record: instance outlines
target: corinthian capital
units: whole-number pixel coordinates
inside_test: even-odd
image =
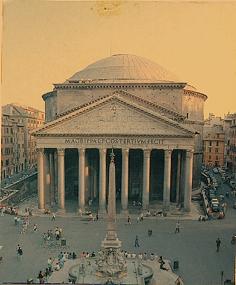
[[[166,149],[165,151],[164,149],[165,158],[169,158],[170,157],[172,153],[172,149]]]
[[[64,155],[65,149],[63,148],[58,148],[57,151],[58,155]]]
[[[192,149],[188,150],[186,150],[186,158],[191,158],[193,156],[194,150]]]
[[[149,158],[151,153],[151,150],[149,149],[144,149],[143,152],[144,158]]]

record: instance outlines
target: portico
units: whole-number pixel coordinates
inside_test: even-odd
[[[83,138],[59,138],[58,136],[56,140],[58,147],[53,147],[51,142],[49,147],[42,147],[38,149],[39,201],[39,208],[43,209],[51,206],[53,201],[58,201],[58,210],[65,210],[65,205],[66,193],[77,190],[77,195],[73,196],[78,202],[78,209],[84,210],[90,199],[97,200],[99,211],[104,212],[107,204],[107,167],[108,161],[107,157],[112,148],[120,155],[122,161],[116,166],[120,174],[118,185],[117,194],[124,212],[128,211],[129,200],[139,200],[142,204],[143,209],[149,209],[150,199],[157,199],[163,201],[163,209],[168,211],[170,202],[182,203],[186,211],[190,210],[192,179],[192,168],[193,152],[191,146],[185,146],[178,144],[178,138],[172,139],[149,137],[111,138],[113,137],[105,137]],[[69,164],[71,168],[71,172],[75,172],[74,179],[68,178],[69,182],[65,183],[67,177],[66,168]],[[57,185],[46,190],[45,185],[46,179],[51,180],[51,185]],[[175,175],[176,172],[182,175],[184,184],[182,184],[179,175]],[[45,144],[49,138],[44,137],[42,144]],[[86,141],[86,146],[81,143]],[[181,174],[181,169],[186,170]],[[159,173],[163,169],[163,174]],[[49,167],[45,168],[46,163]],[[69,158],[73,156],[73,160]],[[57,164],[53,162],[56,160]]]

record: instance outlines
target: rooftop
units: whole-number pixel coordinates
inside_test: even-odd
[[[151,83],[160,82],[182,82],[174,75],[158,64],[145,58],[139,56],[128,54],[117,54],[97,61],[89,65],[69,78],[67,82],[85,81],[100,82],[111,82],[137,83],[153,82]]]

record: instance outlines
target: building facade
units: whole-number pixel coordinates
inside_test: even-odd
[[[24,170],[24,164],[25,160],[24,151],[24,127],[22,123],[16,121],[6,114],[2,114],[1,135],[1,180],[13,175]]]
[[[78,199],[78,208],[83,210],[90,199],[97,201],[100,212],[106,208],[108,185],[108,165],[111,148],[115,151],[117,196],[120,201],[122,210],[127,211],[129,200],[141,201],[143,208],[148,208],[151,200],[162,200],[163,208],[167,210],[171,202],[181,204],[186,211],[190,210],[192,188],[200,185],[200,172],[203,155],[202,148],[204,102],[207,96],[199,92],[193,87],[177,79],[173,75],[157,64],[135,55],[119,54],[100,60],[83,69],[61,84],[54,84],[54,90],[43,95],[45,103],[46,124],[33,133],[37,139],[38,159],[38,182],[39,208],[42,209],[56,203],[60,210],[65,210],[65,199]]]
[[[203,137],[204,145],[204,165],[209,167],[218,166],[224,166],[225,148],[225,134],[222,126],[214,126],[205,130],[204,131],[204,139]]]
[[[236,177],[236,113],[231,115],[231,121],[229,135],[229,146],[230,144],[229,151],[229,168],[232,172],[234,176],[235,179]]]
[[[36,142],[35,137],[30,134],[34,129],[39,127],[44,124],[44,112],[33,108],[20,105],[16,104],[9,104],[2,107],[2,129],[1,152],[2,156],[1,158],[2,168],[1,175],[2,179],[15,174],[32,168],[36,166],[37,164]]]

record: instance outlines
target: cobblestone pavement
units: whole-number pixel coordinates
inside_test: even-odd
[[[163,256],[167,259],[179,261],[180,268],[177,272],[184,280],[186,285],[215,285],[220,284],[220,273],[224,270],[224,279],[231,279],[233,275],[233,265],[236,246],[230,244],[232,234],[236,232],[236,210],[232,208],[231,196],[228,202],[228,211],[224,220],[216,220],[204,222],[199,222],[196,220],[180,220],[180,234],[174,234],[176,219],[155,218],[151,219],[146,218],[142,223],[137,223],[134,218],[131,225],[127,225],[126,219],[120,218],[117,223],[118,234],[119,238],[122,242],[123,249],[135,252],[153,252]],[[62,227],[70,250],[78,252],[98,250],[105,235],[106,226],[103,220],[96,222],[83,222],[77,217],[57,217],[55,221],[51,221],[50,217],[31,217],[31,226],[28,232],[20,235],[18,226],[14,225],[13,216],[0,216],[0,246],[3,246],[0,253],[4,260],[0,263],[0,282],[6,281],[19,282],[26,281],[27,278],[35,278],[39,271],[47,266],[47,260],[49,256],[55,257],[61,249],[49,249],[42,246],[42,233],[57,226]],[[16,247],[18,243],[22,246],[24,253],[22,260],[17,260],[16,253]],[[221,247],[219,253],[216,252],[216,245],[215,241],[218,236],[222,241]],[[139,250],[134,248],[134,241],[136,234],[139,238],[140,246]],[[33,233],[32,227],[35,222],[38,226],[39,230]],[[149,238],[147,234],[148,229],[153,229],[153,235]],[[227,189],[227,186],[223,186],[223,190]]]

